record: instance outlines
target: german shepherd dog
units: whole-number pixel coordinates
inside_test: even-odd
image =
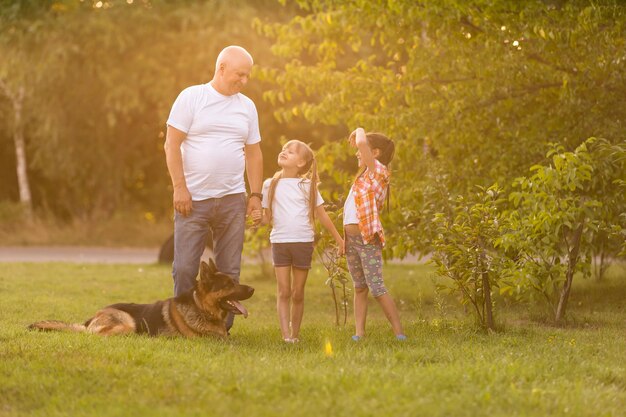
[[[212,336],[227,337],[226,318],[228,313],[248,315],[247,309],[238,301],[250,298],[254,292],[254,288],[236,283],[231,277],[218,271],[213,261],[208,264],[201,261],[199,279],[192,290],[175,297],[149,304],[119,303],[108,306],[100,310],[83,324],[71,324],[53,320],[36,322],[30,325],[29,329],[48,331],[68,331],[92,333],[107,336],[135,333],[153,336],[182,336],[187,337]]]

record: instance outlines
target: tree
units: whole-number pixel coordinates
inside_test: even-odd
[[[0,7],[0,31],[3,35],[0,39],[0,52],[4,57],[0,66],[0,96],[8,101],[12,120],[9,124],[15,155],[15,163],[20,202],[24,210],[24,216],[31,221],[33,217],[33,206],[31,188],[28,173],[28,159],[26,149],[25,126],[31,120],[32,108],[35,104],[35,94],[51,65],[55,60],[55,56],[45,53],[42,44],[45,39],[45,27],[48,22],[45,15],[45,9],[50,6],[48,2],[39,3],[30,1],[18,1],[9,6]]]
[[[25,85],[16,86],[16,91],[10,87],[8,83],[4,78],[0,78],[0,89],[9,100],[13,111],[13,139],[15,150],[18,184],[20,201],[25,210],[25,217],[32,221],[32,200],[27,171],[27,164],[25,148],[24,131],[22,116],[25,93]]]
[[[507,276],[510,262],[497,246],[497,242],[500,237],[500,208],[504,201],[501,196],[502,190],[495,184],[487,189],[482,189],[468,201],[461,197],[457,198],[456,204],[452,213],[438,213],[435,217],[437,235],[433,242],[434,251],[433,258],[438,274],[450,280],[450,284],[439,285],[439,289],[459,294],[463,303],[471,306],[472,313],[482,327],[491,330],[495,330],[494,307],[493,297],[494,291]]]
[[[405,248],[395,249],[394,256],[418,249],[427,250],[433,233],[431,203],[443,208],[447,202],[428,202],[429,179],[444,171],[451,194],[465,194],[476,185],[507,184],[528,166],[543,160],[546,142],[558,142],[571,151],[590,135],[603,136],[616,143],[623,139],[626,116],[626,73],[623,69],[625,7],[615,0],[600,1],[520,2],[509,0],[440,1],[386,0],[367,1],[299,0],[302,13],[287,24],[260,25],[258,30],[275,40],[272,51],[285,60],[282,69],[267,68],[263,75],[277,86],[265,95],[278,106],[275,114],[284,121],[302,117],[313,122],[383,131],[398,142],[393,183],[397,210],[386,219],[391,233]]]
[[[514,186],[517,190],[508,195],[516,208],[506,214],[508,232],[498,239],[499,244],[517,259],[517,264],[512,271],[512,281],[500,287],[507,293],[535,291],[542,295],[552,309],[554,320],[558,324],[564,320],[574,277],[577,271],[589,276],[591,259],[594,253],[594,235],[608,227],[614,231],[613,236],[622,246],[626,226],[621,215],[625,211],[626,142],[614,146],[605,140],[590,138],[572,152],[567,152],[562,145],[554,144],[548,155],[552,161],[549,165],[536,165],[531,168],[531,176],[515,179]]]
[[[170,183],[162,150],[167,115],[176,96],[185,87],[210,81],[217,53],[228,44],[240,44],[250,49],[258,62],[271,63],[268,40],[259,39],[251,28],[252,18],[280,20],[293,13],[290,8],[271,9],[267,7],[274,0],[260,1],[252,5],[245,1],[140,1],[110,0],[102,2],[83,2],[78,0],[38,1],[23,1],[0,3],[0,23],[3,35],[0,41],[0,50],[6,58],[0,66],[0,74],[12,91],[24,86],[24,101],[22,108],[24,154],[28,161],[27,169],[19,169],[30,177],[34,208],[49,211],[57,217],[66,219],[113,216],[118,211],[148,210],[166,216],[171,214]],[[281,134],[305,130],[307,125],[300,123],[291,128],[276,128],[270,111],[264,111],[261,97],[263,84],[255,80],[246,91],[258,104],[265,147],[278,144]],[[11,146],[13,135],[1,133],[3,152]],[[0,120],[6,131],[16,125],[5,115]],[[12,108],[7,97],[0,90],[0,105],[8,109]],[[268,168],[276,164],[269,158]]]

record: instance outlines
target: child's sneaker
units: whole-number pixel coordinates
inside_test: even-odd
[[[399,341],[405,341],[407,339],[406,335],[402,334],[398,334],[400,335],[396,335],[396,339]]]
[[[361,340],[361,336],[355,335],[354,335],[350,338],[355,342],[357,342]]]

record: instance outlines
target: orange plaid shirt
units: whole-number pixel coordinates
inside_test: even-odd
[[[361,233],[364,243],[372,243],[377,235],[378,235],[382,245],[385,245],[384,233],[379,213],[383,209],[384,201],[390,179],[390,173],[386,166],[377,160],[375,160],[375,169],[373,172],[368,169],[361,175],[357,178],[352,186],[352,192],[354,193],[359,229]]]

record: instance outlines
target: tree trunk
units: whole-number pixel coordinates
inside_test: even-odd
[[[565,315],[568,300],[575,271],[581,244],[582,234],[584,227],[584,216],[581,220],[580,224],[574,233],[573,245],[568,255],[568,266],[566,274],[566,280],[563,287],[557,308],[555,320],[557,324],[561,322]]]
[[[594,275],[597,281],[601,281],[604,279],[606,271],[611,263],[607,259],[607,252],[605,248],[604,239],[601,246],[595,253],[592,260],[594,269]]]
[[[598,281],[602,280],[602,268],[604,257],[604,245],[606,237],[604,232],[600,231],[596,236],[597,242],[592,253],[592,264],[593,268],[594,276]]]
[[[346,291],[346,287],[345,283],[342,282],[343,290],[343,300],[342,298],[344,313],[344,320],[343,325],[345,326],[347,322],[348,310],[348,303]]]
[[[339,326],[340,324],[339,310],[338,305],[334,282],[330,282],[330,286],[332,293],[333,300],[335,308],[336,320],[336,325]]]
[[[16,158],[16,164],[19,194],[21,203],[24,209],[24,215],[30,221],[33,217],[32,199],[31,194],[27,171],[27,161],[24,136],[24,128],[22,120],[22,115],[23,103],[25,92],[24,86],[20,86],[17,92],[13,93],[4,82],[0,79],[0,86],[7,97],[11,100],[14,113],[14,120],[13,135]]]
[[[494,325],[492,307],[492,303],[490,291],[490,285],[489,281],[488,272],[483,270],[482,275],[482,282],[484,297],[485,316],[486,327],[491,330],[494,330]]]

